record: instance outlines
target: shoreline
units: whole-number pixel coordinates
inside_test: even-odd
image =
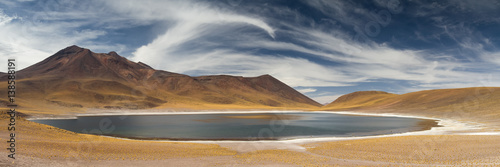
[[[248,114],[271,113],[282,113],[305,112],[317,112],[315,111],[292,110],[260,110],[238,111],[232,111],[218,110],[208,111],[204,110],[206,111],[179,111],[147,112],[116,112],[94,113],[89,113],[72,115],[49,117],[35,117],[26,119],[26,120],[55,119],[77,119],[77,117],[82,116],[122,116],[143,115],[181,115],[204,114]]]
[[[438,124],[447,127],[435,127],[430,130],[375,136],[345,137],[321,137],[311,138],[306,136],[301,139],[270,141],[182,141],[160,140],[141,140],[107,136],[72,133],[62,130],[52,128],[42,124],[29,123],[23,124],[27,139],[25,144],[29,151],[19,157],[20,162],[27,162],[28,166],[44,163],[48,166],[54,166],[53,162],[65,166],[73,158],[86,160],[87,165],[108,166],[112,164],[120,166],[127,166],[133,163],[136,166],[145,163],[155,166],[167,163],[176,162],[184,165],[188,162],[192,165],[209,163],[215,166],[249,165],[248,161],[255,165],[299,165],[316,164],[359,165],[374,166],[378,165],[411,166],[421,166],[450,165],[450,161],[457,165],[468,165],[481,163],[491,165],[500,163],[498,155],[500,132],[487,126],[481,127],[476,124],[458,120],[444,119],[450,117],[439,117],[443,119],[389,113],[385,114],[377,114],[357,112],[351,112],[317,111],[320,112],[355,115],[388,116],[394,116],[418,118],[428,118],[439,120]],[[82,143],[88,144],[98,150],[79,150]],[[66,151],[83,151],[83,154],[71,154],[67,157]],[[255,111],[245,112],[240,111],[237,113],[258,113],[270,111]],[[49,150],[39,149],[48,146],[56,149]],[[52,140],[46,143],[36,142],[40,140]],[[271,111],[275,113],[284,113],[288,111]],[[134,155],[146,155],[141,159]],[[67,142],[67,139],[72,139],[77,142]],[[190,112],[190,114],[202,113],[204,112]],[[227,113],[227,111],[218,111],[218,113]],[[464,156],[461,152],[466,152],[469,154]],[[413,153],[404,150],[415,150]]]
[[[310,113],[329,113],[347,115],[367,116],[384,117],[390,117],[413,118],[421,119],[442,120],[437,118],[421,116],[405,115],[401,114],[387,113],[366,113],[362,112],[340,111],[322,111],[318,110],[314,111],[298,110],[255,110],[241,111],[235,110],[237,111],[221,110],[205,110],[203,111],[178,111],[156,112],[114,112],[94,113],[90,113],[70,115],[65,115],[49,117],[38,117],[28,118],[27,120],[50,119],[77,119],[78,116],[121,116],[144,115],[182,115],[205,114],[248,114],[271,113],[293,113],[297,112]]]
[[[213,111],[193,111],[181,112],[177,111],[171,112],[125,112],[121,113],[117,112],[79,114],[71,117],[59,117],[47,118],[50,119],[75,119],[79,116],[94,116],[133,115],[175,115],[198,114],[247,114],[270,113],[283,113],[306,112],[327,113],[347,115],[372,116],[387,117],[393,117],[412,118],[430,120],[434,120],[438,122],[439,127],[433,127],[428,130],[416,131],[381,135],[350,137],[320,137],[300,138],[296,138],[273,140],[196,140],[154,140],[134,139],[110,136],[102,136],[105,137],[127,140],[141,141],[164,142],[174,142],[218,144],[231,143],[278,143],[299,144],[303,144],[317,142],[337,141],[346,140],[354,140],[374,138],[393,137],[399,136],[420,135],[444,135],[448,134],[465,135],[473,135],[477,134],[484,135],[500,135],[500,132],[472,132],[475,130],[483,129],[483,126],[473,125],[450,119],[419,116],[389,113],[368,113],[344,111],[311,111],[289,110],[262,110],[240,111],[215,110]],[[41,118],[31,118],[26,120],[31,120],[48,119],[40,117]],[[460,131],[467,131],[464,133],[456,133]]]

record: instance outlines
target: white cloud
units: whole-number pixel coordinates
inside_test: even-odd
[[[17,19],[17,17],[11,17],[7,15],[0,9],[0,26],[3,25],[4,25],[10,22],[14,19]]]
[[[296,90],[303,94],[308,93],[316,92],[317,90],[318,89],[310,88],[307,88],[303,89],[298,89]]]
[[[482,51],[481,56],[481,57],[485,62],[489,62],[493,63],[497,65],[500,65],[500,52],[492,52]]]
[[[105,1],[108,5],[121,14],[130,14],[130,17],[141,20],[174,21],[181,27],[186,27],[186,25],[190,25],[189,27],[203,26],[203,24],[246,24],[258,27],[267,32],[270,36],[274,38],[275,34],[273,29],[266,23],[263,20],[233,13],[229,11],[218,8],[205,3],[186,0],[187,1],[152,1],[148,0],[139,2],[131,0]],[[180,36],[189,34],[178,34]],[[177,34],[170,34],[170,36],[177,35]]]
[[[326,96],[322,96],[310,97],[314,100],[320,103],[321,104],[328,104],[334,101],[339,97],[343,95],[324,95]]]
[[[347,64],[344,68],[329,68],[334,72],[360,79],[358,81],[366,81],[370,79],[386,79],[412,81],[426,83],[444,81],[457,76],[462,76],[463,71],[454,71],[454,69],[461,66],[460,64],[451,62],[445,62],[425,58],[430,57],[426,52],[414,50],[402,50],[394,49],[384,45],[372,44],[365,44],[357,43],[347,38],[339,32],[335,33],[340,35],[333,36],[333,35],[311,29],[294,27],[297,30],[289,36],[298,36],[302,42],[312,45],[316,49],[310,49],[293,43],[274,41],[268,41],[256,39],[251,39],[251,41],[239,45],[239,47],[258,48],[264,48],[274,50],[290,50],[317,56],[328,61]],[[457,78],[458,81],[463,78]],[[301,36],[308,36],[303,38]]]
[[[106,34],[106,32],[97,30],[77,30],[67,26],[65,23],[59,24],[55,24],[40,22],[27,21],[23,19],[9,16],[0,13],[0,18],[1,22],[0,27],[0,47],[0,56],[2,59],[15,58],[18,63],[17,69],[19,70],[29,66],[38,62],[53,54],[57,51],[73,44],[82,44],[85,42]],[[7,64],[4,62],[0,62],[0,66]],[[7,71],[4,69],[0,69],[0,71]]]
[[[381,79],[400,80],[425,84],[447,82],[460,82],[467,83],[472,82],[463,79],[472,74],[458,69],[465,66],[460,63],[434,59],[433,56],[449,56],[447,55],[436,55],[426,51],[394,49],[384,44],[378,44],[368,41],[362,42],[356,41],[349,35],[344,33],[340,30],[332,30],[327,33],[321,30],[284,22],[277,24],[286,28],[286,30],[276,29],[280,33],[292,38],[290,41],[271,40],[262,36],[254,36],[254,34],[239,34],[233,38],[224,36],[235,30],[234,24],[239,22],[258,27],[266,31],[270,36],[275,37],[274,29],[262,20],[252,19],[231,13],[223,9],[200,3],[185,8],[182,3],[175,9],[161,9],[169,12],[167,17],[158,7],[149,7],[147,3],[136,5],[131,9],[121,6],[120,11],[132,11],[139,14],[141,19],[152,19],[169,18],[176,21],[171,27],[149,44],[143,46],[136,50],[133,59],[147,63],[156,68],[182,73],[201,74],[227,74],[253,76],[269,73],[288,84],[294,86],[345,86],[353,83]],[[313,62],[303,58],[294,58],[283,55],[255,55],[251,52],[239,51],[243,49],[261,49],[294,51],[305,56],[315,56],[322,59],[326,62],[343,64],[340,66],[330,66]],[[345,3],[335,5],[328,3],[326,7],[321,7],[317,5],[327,3],[322,1],[308,1],[310,5],[324,11],[336,11],[335,15],[347,17],[350,4]],[[228,49],[212,48],[207,45],[199,45],[195,47],[185,47],[186,43],[193,41],[205,41],[204,37],[212,34],[220,35],[225,41],[220,40],[217,46],[227,45]],[[294,10],[280,10],[280,15],[294,15],[298,18],[304,18]],[[359,20],[344,21],[354,26],[363,22]],[[369,17],[367,11],[357,11],[358,14]],[[336,10],[335,6],[346,6],[348,7]],[[184,53],[186,49],[194,51],[188,53]],[[277,22],[271,16],[268,20]]]
[[[320,65],[302,58],[295,58],[280,56],[267,56],[263,55],[257,56],[245,53],[237,53],[227,50],[216,50],[212,52],[185,55],[184,56],[163,54],[162,56],[149,56],[148,59],[142,59],[143,62],[152,62],[157,68],[182,73],[186,73],[190,74],[195,72],[206,75],[215,74],[225,74],[247,76],[256,76],[265,74],[269,74],[277,78],[287,84],[293,87],[298,86],[348,86],[350,82],[360,81],[361,79],[351,76],[347,76],[340,73],[336,73],[334,68]]]

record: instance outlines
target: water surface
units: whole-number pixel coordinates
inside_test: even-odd
[[[270,140],[311,137],[331,137],[364,136],[389,134],[425,130],[437,125],[436,120],[428,120],[412,118],[345,115],[329,113],[311,112],[288,112],[284,113],[254,113],[244,114],[240,113],[208,114],[188,114],[148,115],[108,116],[78,116],[77,119],[32,120],[36,122],[49,125],[75,132],[80,133],[94,134],[139,139],[158,139],[181,140]]]

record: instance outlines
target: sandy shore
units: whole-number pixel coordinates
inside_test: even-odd
[[[443,127],[436,127],[431,130],[398,134],[364,137],[328,138],[312,138],[275,141],[195,141],[183,142],[161,141],[139,141],[91,135],[78,134],[24,120],[19,120],[18,143],[17,159],[13,161],[7,158],[6,152],[2,152],[0,160],[0,166],[135,166],[149,165],[154,166],[176,166],[180,165],[187,166],[252,166],[256,165],[263,166],[329,165],[352,166],[389,166],[486,165],[496,166],[500,164],[500,132],[488,129],[487,125],[475,122],[464,122],[446,119],[393,114],[371,114],[361,113],[362,115],[407,117],[438,120]],[[212,111],[208,112],[171,112],[161,113],[155,112],[146,114],[176,114],[227,113],[227,111]],[[2,128],[0,132],[1,140],[6,140],[7,130]],[[261,113],[270,111],[240,111],[238,113]],[[361,114],[352,112],[331,112],[343,114]],[[295,111],[271,111],[276,113],[297,112]],[[130,114],[145,114],[143,113],[126,113]]]

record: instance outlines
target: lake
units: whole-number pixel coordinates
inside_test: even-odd
[[[380,135],[416,131],[427,130],[437,125],[437,121],[413,118],[348,115],[320,112],[290,112],[276,113],[212,113],[190,114],[134,115],[78,116],[77,119],[40,119],[32,121],[79,133],[84,133],[119,137],[136,139],[169,140],[273,140],[316,137],[340,137]]]

